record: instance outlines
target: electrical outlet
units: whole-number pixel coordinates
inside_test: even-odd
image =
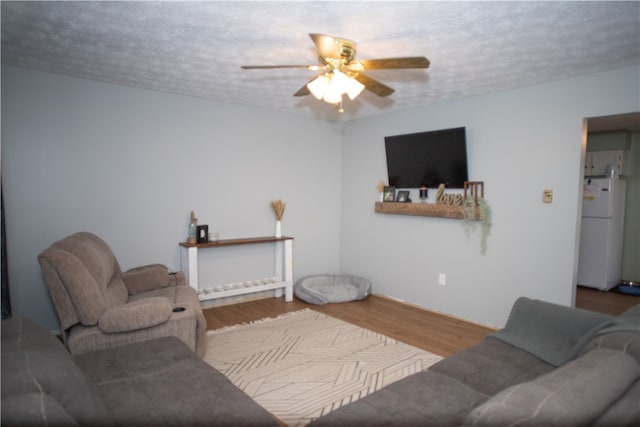
[[[444,273],[439,273],[438,279],[439,285],[444,286],[446,285],[446,274]]]

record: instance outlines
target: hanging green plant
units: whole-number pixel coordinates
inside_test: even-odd
[[[481,239],[480,243],[481,247],[481,253],[486,255],[487,247],[487,240],[492,226],[491,211],[490,207],[484,198],[477,198],[477,207],[473,198],[470,197],[465,199],[463,205],[463,226],[465,230],[465,234],[469,239],[472,232],[475,232],[476,224],[480,220],[481,232]]]

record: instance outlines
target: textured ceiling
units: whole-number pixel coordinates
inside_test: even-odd
[[[397,110],[624,67],[640,63],[640,2],[401,2],[397,1],[343,2],[308,1],[256,2],[12,2],[2,1],[2,63],[10,65],[112,83],[217,100],[222,102],[277,109],[329,120],[349,120]],[[345,101],[345,112],[341,115],[331,106],[310,96],[299,98],[291,96],[317,73],[303,69],[275,70],[240,70],[243,64],[317,64],[317,57],[309,35],[312,31],[352,39],[358,43],[357,59],[424,55],[430,59],[431,67],[426,70],[370,70],[369,75],[396,89],[390,97],[380,98],[366,91],[354,101]]]

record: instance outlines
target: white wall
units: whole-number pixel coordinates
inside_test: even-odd
[[[584,154],[582,130],[583,118],[640,111],[639,67],[629,68],[555,82],[534,87],[464,99],[351,122],[345,125],[342,158],[343,173],[341,255],[343,273],[362,274],[372,280],[374,291],[426,307],[490,325],[502,326],[516,297],[526,296],[569,305],[573,304],[575,283],[576,245],[580,206],[580,187]],[[470,179],[485,182],[485,195],[493,210],[493,223],[486,256],[480,253],[478,231],[467,241],[460,220],[375,214],[374,203],[379,196],[375,188],[379,180],[387,178],[383,136],[453,127],[466,126]],[[553,189],[553,204],[542,204],[543,189]],[[447,274],[447,286],[437,285],[440,272]]]
[[[125,269],[150,262],[162,262],[175,269],[179,268],[178,242],[184,240],[190,210],[224,238],[272,234],[274,220],[268,203],[281,197],[288,202],[283,233],[294,236],[295,278],[322,271],[359,274],[372,279],[374,291],[485,324],[502,325],[514,300],[521,295],[572,305],[574,292],[576,236],[579,219],[583,118],[640,111],[638,66],[514,91],[486,95],[364,119],[339,126],[299,116],[2,67],[2,174],[6,212],[10,282],[14,313],[29,316],[53,329],[58,325],[35,257],[56,240],[81,229],[96,232],[108,241]],[[377,182],[387,177],[383,136],[466,125],[471,179],[484,181],[486,196],[492,207],[494,222],[487,255],[480,255],[478,232],[468,242],[459,220],[374,214]],[[223,280],[254,278],[253,264],[265,256],[258,250],[248,252],[249,263],[236,261],[247,252],[236,251],[208,257]],[[543,189],[554,189],[554,204],[541,203]],[[447,273],[447,287],[436,284],[439,272]]]
[[[105,84],[5,67],[2,71],[2,176],[7,230],[9,279],[13,313],[28,316],[53,330],[58,324],[37,263],[37,255],[56,240],[79,230],[92,231],[104,238],[114,251],[124,269],[159,261],[174,269],[180,269],[178,242],[185,241],[190,210],[194,210],[201,224],[207,224],[223,238],[271,235],[275,229],[270,200],[281,198],[288,202],[283,222],[283,233],[294,237],[295,277],[320,272],[337,273],[340,265],[339,256],[341,165],[341,127],[301,116]],[[217,271],[210,284],[272,276],[272,248],[257,247],[207,253]],[[253,264],[267,264],[268,272],[259,271]]]

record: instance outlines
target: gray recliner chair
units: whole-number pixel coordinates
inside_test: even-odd
[[[37,257],[60,322],[63,341],[73,355],[166,336],[177,336],[199,355],[203,356],[206,350],[206,322],[195,290],[186,284],[183,272],[172,273],[165,267],[159,264],[144,266],[121,272],[118,262],[108,245],[96,235],[86,232],[79,232],[56,242]]]

